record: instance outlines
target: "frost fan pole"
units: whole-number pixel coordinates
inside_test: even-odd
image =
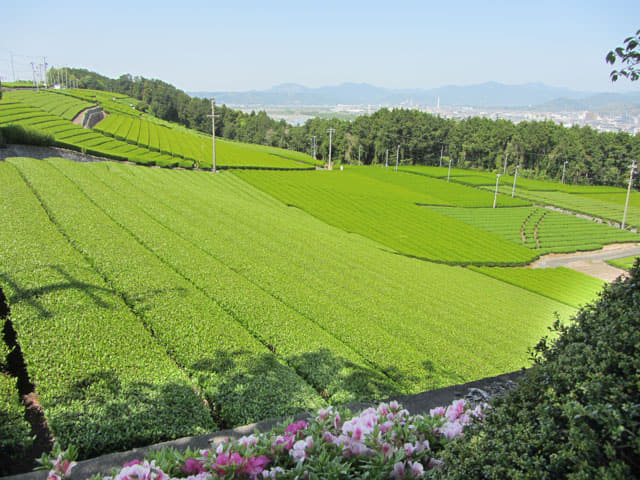
[[[212,114],[208,115],[212,120],[212,168],[211,170],[214,174],[216,171],[216,160],[215,137],[215,101],[213,97],[211,100],[211,106]]]
[[[565,161],[563,165],[562,183],[563,185],[565,182],[565,176],[566,168],[568,161]]]
[[[396,159],[395,172],[399,171],[398,170],[399,157],[400,145],[398,145],[397,148]]]
[[[515,173],[514,176],[514,180],[513,184],[511,197],[514,198],[515,191],[518,172],[520,165],[516,165]]]
[[[631,190],[633,181],[633,176],[634,172],[637,167],[637,164],[635,160],[634,160],[630,168],[630,176],[624,211],[623,218],[621,226],[621,230],[625,228],[626,220],[627,213],[630,195]]]
[[[497,197],[499,185],[499,179],[501,175],[502,174],[498,173],[497,176],[495,192],[494,197],[493,207],[495,210],[497,202]]]
[[[329,162],[328,169],[332,171],[332,134],[335,133],[335,129],[331,128],[327,130],[329,134]]]

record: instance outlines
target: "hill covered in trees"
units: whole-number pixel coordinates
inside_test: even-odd
[[[327,130],[332,127],[336,132],[332,139],[332,155],[334,160],[349,163],[384,163],[389,149],[390,162],[395,162],[398,145],[400,163],[438,165],[442,156],[445,166],[450,158],[455,166],[501,171],[508,153],[508,172],[513,173],[516,164],[522,165],[519,174],[536,178],[560,179],[565,161],[567,181],[571,183],[623,185],[627,181],[630,159],[640,157],[640,138],[624,133],[599,133],[589,127],[564,127],[551,122],[523,122],[516,125],[511,121],[470,118],[464,120],[446,119],[413,110],[397,109],[383,109],[352,121],[313,119],[300,126],[294,126],[272,119],[263,111],[246,113],[222,106],[216,108],[216,135],[224,138],[311,152],[311,136],[316,136],[318,158],[328,158],[329,140]],[[165,120],[173,121],[202,132],[211,132],[210,100],[192,97],[166,82],[127,74],[114,79],[83,69],[67,69],[70,79],[77,80],[79,88],[89,88],[126,94],[140,101],[135,107]]]

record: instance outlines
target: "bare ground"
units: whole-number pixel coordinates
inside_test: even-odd
[[[626,271],[612,266],[606,263],[606,260],[611,260],[636,255],[640,255],[640,244],[637,243],[633,244],[625,243],[607,245],[603,249],[589,252],[579,252],[568,254],[549,254],[542,257],[538,260],[530,265],[531,268],[552,268],[563,266],[601,279],[610,282],[627,273]]]

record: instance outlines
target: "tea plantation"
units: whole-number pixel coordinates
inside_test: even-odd
[[[566,324],[577,308],[594,300],[603,282],[566,268],[539,270],[520,268],[546,253],[596,249],[614,242],[640,242],[639,234],[546,208],[550,204],[614,220],[620,216],[620,189],[560,186],[525,180],[514,199],[504,183],[495,208],[490,174],[453,169],[449,183],[445,167],[404,167],[400,170],[350,166],[341,171],[315,171],[314,161],[299,152],[216,140],[219,165],[234,169],[214,174],[191,168],[211,166],[211,138],[134,111],[128,97],[81,90],[58,92],[7,92],[0,103],[0,126],[19,125],[52,135],[58,145],[115,159],[182,169],[151,168],[119,162],[77,163],[62,159],[9,158],[0,162],[0,315],[5,330],[0,349],[0,459],[19,459],[32,440],[16,384],[31,382],[53,439],[78,446],[82,458],[338,404],[410,394],[508,372],[531,364],[528,351],[545,334],[557,315]],[[100,105],[109,116],[91,130],[71,123],[81,111]],[[640,215],[635,191],[629,217],[631,223]]]

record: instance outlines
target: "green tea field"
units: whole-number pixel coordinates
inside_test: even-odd
[[[0,126],[17,125],[52,135],[58,146],[64,147],[99,156],[147,165],[174,167],[211,169],[212,163],[212,138],[206,135],[137,111],[130,106],[128,97],[89,90],[70,89],[63,91],[7,91],[0,102]],[[239,168],[311,169],[322,164],[305,154],[283,149],[216,139],[216,152],[217,168]],[[107,118],[91,129],[84,128],[71,122],[82,111],[95,106],[102,108],[107,114]]]
[[[0,248],[4,259],[0,279],[10,310],[10,319],[54,437],[77,444],[84,456],[164,439],[345,402],[416,392],[517,369],[528,363],[527,349],[545,332],[556,311],[567,320],[584,298],[583,291],[573,300],[550,298],[532,288],[522,288],[463,268],[432,263],[398,255],[374,240],[342,231],[281,202],[243,180],[243,175],[152,169],[108,162],[85,165],[55,158],[47,161],[19,158],[0,163],[2,183]],[[182,415],[167,419],[169,404]],[[532,306],[523,314],[522,304]]]
[[[0,454],[17,451],[31,442],[20,394],[31,393],[37,401],[50,435],[64,445],[77,445],[82,458],[336,405],[418,393],[517,370],[531,364],[529,352],[557,318],[568,323],[579,308],[595,299],[604,282],[567,268],[522,269],[544,254],[593,250],[615,243],[639,244],[640,234],[607,224],[620,219],[624,191],[611,187],[578,187],[524,179],[512,198],[507,176],[494,202],[495,174],[454,169],[431,167],[315,169],[321,163],[300,152],[216,139],[219,172],[211,173],[212,138],[134,110],[129,97],[88,90],[68,90],[58,92],[6,91],[0,103],[0,127],[18,125],[52,135],[56,145],[103,157],[105,161],[75,162],[63,159],[10,157],[0,163],[0,314],[5,332],[0,349]],[[98,106],[108,115],[92,129],[76,124],[79,113]],[[640,225],[638,193],[633,191],[628,219],[631,225]]]

